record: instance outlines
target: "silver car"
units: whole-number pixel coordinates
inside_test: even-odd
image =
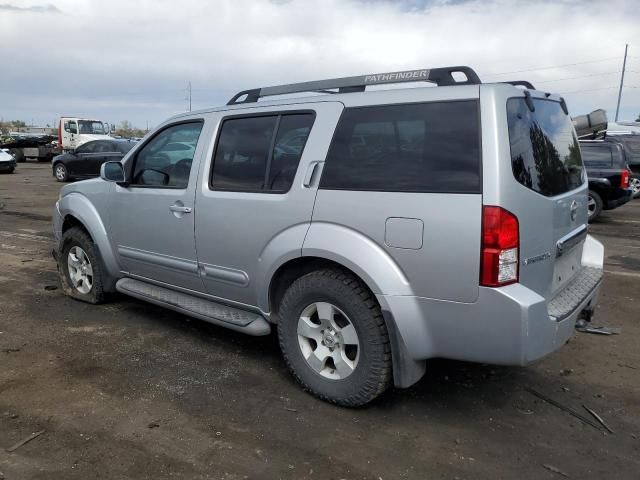
[[[345,406],[365,405],[392,385],[407,388],[423,376],[427,359],[436,357],[510,365],[526,365],[555,351],[571,337],[577,320],[591,318],[603,276],[603,246],[587,234],[587,184],[578,142],[564,99],[522,82],[483,84],[468,66],[367,75],[241,91],[225,106],[172,117],[144,139],[120,162],[104,163],[100,178],[64,186],[54,211],[55,252],[65,293],[74,298],[92,303],[103,302],[105,293],[116,291],[225,327],[253,335],[266,335],[275,328],[289,370],[305,389],[323,399]],[[438,88],[366,89],[370,85],[428,81]]]

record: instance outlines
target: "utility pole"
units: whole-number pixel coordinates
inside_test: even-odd
[[[187,90],[188,92],[189,110],[187,111],[191,112],[192,110],[192,94],[191,81],[189,81]]]
[[[615,122],[619,121],[618,120],[620,105],[624,79],[628,49],[628,44],[626,44],[625,47],[625,51],[624,55],[623,66],[621,76],[619,91],[615,118]]]

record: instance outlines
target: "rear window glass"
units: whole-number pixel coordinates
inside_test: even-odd
[[[479,193],[481,189],[480,168],[479,114],[477,100],[351,108],[345,110],[337,127],[324,167],[320,188],[377,191]]]
[[[612,158],[611,149],[607,146],[602,147],[584,146],[581,147],[583,163],[587,167],[602,168],[612,167]]]
[[[559,102],[533,98],[534,112],[530,111],[524,98],[512,98],[507,101],[507,111],[513,175],[521,184],[545,196],[555,196],[573,190],[584,183],[583,165],[578,140],[570,117],[564,113]]]

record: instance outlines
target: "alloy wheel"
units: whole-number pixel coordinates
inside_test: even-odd
[[[84,250],[78,246],[74,246],[69,250],[67,262],[70,280],[74,288],[81,294],[86,294],[90,292],[93,286],[93,269],[88,256]]]

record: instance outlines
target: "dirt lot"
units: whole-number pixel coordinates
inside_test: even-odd
[[[340,479],[562,479],[638,479],[640,470],[640,200],[607,214],[590,229],[606,246],[606,281],[594,324],[622,327],[621,335],[607,336],[579,334],[557,353],[529,368],[508,368],[439,360],[429,362],[427,376],[410,390],[391,390],[365,409],[349,410],[327,405],[302,392],[287,373],[274,336],[259,338],[247,337],[121,296],[102,306],[89,306],[64,297],[59,287],[51,254],[50,212],[60,190],[50,173],[50,164],[20,164],[15,175],[0,175],[0,479],[175,478],[241,479],[245,478]],[[528,386],[589,417],[582,404],[598,412],[616,434],[605,434],[525,391]],[[11,453],[5,450],[32,433],[44,430],[41,435]]]

